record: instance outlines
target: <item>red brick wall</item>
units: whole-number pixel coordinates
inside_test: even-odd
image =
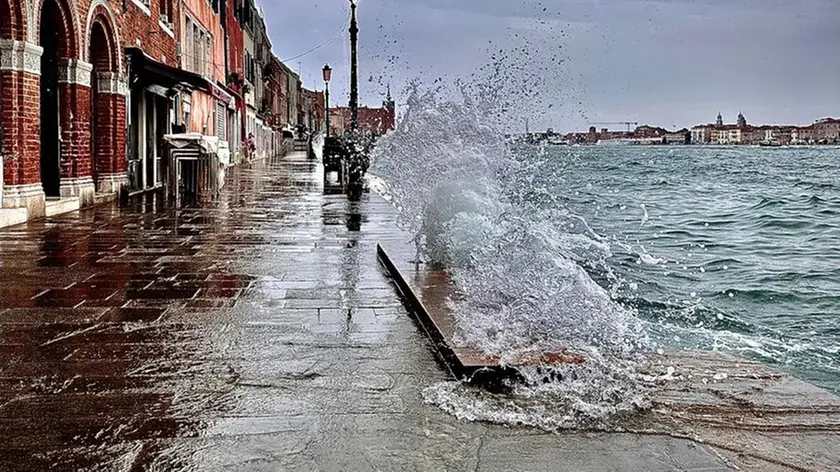
[[[383,135],[395,128],[395,123],[396,117],[394,109],[360,107],[358,110],[358,125],[361,130],[369,131],[377,135]],[[346,107],[337,107],[331,109],[331,127],[340,132],[342,126],[347,129],[350,129],[351,116],[350,109]],[[336,118],[342,121],[340,124],[336,122]]]
[[[158,23],[161,0],[150,0],[151,17],[143,11],[131,0],[124,0],[127,7],[125,13],[117,13],[119,25],[120,37],[123,47],[138,47],[137,40],[145,53],[154,59],[172,66],[178,66],[180,62],[177,56],[176,40],[165,33]],[[171,2],[174,9],[171,19],[176,20],[180,17],[181,1],[175,0]],[[115,12],[122,12],[122,0],[110,0],[112,8]],[[179,22],[174,20],[175,38],[179,37]],[[86,3],[90,0],[80,0]]]
[[[2,91],[2,118],[3,122],[2,143],[4,157],[4,182],[8,185],[35,183],[40,181],[39,151],[40,147],[40,77],[32,74],[5,71],[0,73],[0,79]]]
[[[117,151],[115,144],[116,131],[115,116],[113,108],[115,95],[111,94],[98,94],[93,98],[95,102],[94,108],[93,125],[92,159],[95,175],[108,174],[116,171],[111,169],[114,168],[113,157]]]
[[[241,26],[236,17],[236,10],[243,0],[228,0],[226,6],[226,32],[228,39],[228,46],[227,57],[229,73],[231,74],[236,73],[239,78],[239,84],[234,84],[230,81],[230,77],[226,78],[226,84],[240,96],[236,98],[236,107],[240,114],[240,128],[239,132],[240,136],[245,136],[246,121],[246,117],[243,88],[245,76],[244,53],[244,35]]]
[[[59,84],[60,103],[61,141],[61,178],[73,178],[91,175],[90,132],[90,88],[76,84]]]
[[[382,135],[395,128],[395,110],[384,108],[367,108],[363,107],[359,109],[359,127],[370,131],[378,135]]]
[[[115,103],[113,108],[115,132],[114,146],[116,150],[116,154],[112,156],[112,172],[119,173],[126,172],[127,167],[126,162],[126,103],[124,97],[114,96]]]
[[[40,76],[18,72],[0,72],[0,85],[2,104],[2,150],[4,157],[4,180],[7,185],[28,184],[40,182]],[[159,23],[159,10],[161,2],[170,1],[173,7],[172,19],[179,19],[181,2],[176,0],[150,0],[150,16],[132,0],[108,0],[121,44],[110,52],[123,63],[124,46],[140,46],[151,58],[175,66],[179,65],[175,39],[167,34]],[[60,98],[62,150],[61,175],[66,178],[89,176],[93,170],[91,139],[91,89],[77,84],[61,84]],[[101,157],[95,164],[99,173],[124,172],[126,168],[125,155],[126,97],[111,94],[97,96],[98,110],[104,110],[97,123],[96,143]],[[61,56],[87,60],[87,21],[91,0],[77,0],[77,10],[72,9],[73,2],[69,0],[57,0],[65,36],[60,41]],[[24,2],[20,0],[0,0],[0,38],[12,38],[23,39],[25,30],[34,28],[37,37],[38,25],[24,25]],[[178,37],[178,22],[174,21],[174,36]],[[98,6],[98,12],[104,12],[104,8]],[[241,45],[241,29],[238,39]]]
[[[243,32],[240,25],[235,16],[235,9],[234,0],[228,0],[227,4],[226,33],[228,37],[228,65],[230,73],[237,73],[240,77],[244,79],[244,41]],[[237,93],[241,93],[241,87],[232,87]]]
[[[19,74],[21,83],[18,102],[22,109],[19,114],[18,128],[20,133],[21,150],[27,155],[39,157],[40,147],[40,104],[41,100],[40,83],[40,76],[24,73]],[[40,181],[40,161],[36,159],[23,162],[20,183],[34,183]]]
[[[4,71],[0,71],[0,105],[0,122],[3,128],[0,134],[0,154],[5,155],[4,166],[4,182],[7,184],[15,184],[18,180],[18,164],[10,159],[10,155],[19,153],[18,137],[19,133],[16,126],[17,122],[17,110],[16,103],[17,89],[16,78],[18,74],[14,74]]]

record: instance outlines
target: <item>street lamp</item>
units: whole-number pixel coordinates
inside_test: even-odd
[[[325,64],[322,70],[323,74],[323,79],[325,83],[325,103],[326,125],[326,137],[329,138],[330,136],[330,114],[329,85],[330,79],[331,81],[332,70],[329,64]]]

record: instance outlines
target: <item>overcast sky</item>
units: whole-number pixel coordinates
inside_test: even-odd
[[[719,110],[730,123],[742,110],[750,123],[808,124],[818,117],[840,116],[840,0],[429,0],[359,0],[361,104],[379,105],[390,82],[398,103],[405,100],[406,85],[415,79],[432,88],[438,78],[448,83],[460,79],[471,84],[491,82],[486,78],[495,65],[499,66],[493,84],[502,86],[510,99],[509,127],[524,128],[524,116],[530,116],[532,129],[554,128],[565,131],[585,128],[589,122],[637,121],[671,128],[713,122]],[[276,54],[285,61],[342,32],[340,36],[325,46],[287,64],[301,71],[307,87],[323,88],[319,70],[327,62],[333,66],[332,103],[347,104],[349,51],[346,21],[350,9],[347,0],[261,0]]]

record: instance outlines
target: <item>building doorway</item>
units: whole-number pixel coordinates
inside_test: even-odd
[[[41,74],[40,93],[41,97],[40,120],[40,169],[42,186],[47,197],[60,197],[60,158],[61,154],[59,100],[59,39],[63,30],[63,25],[58,5],[55,0],[45,0],[42,7],[40,30],[40,42],[43,52],[41,59]]]
[[[155,165],[156,151],[155,107],[156,101],[154,95],[146,91],[145,106],[145,142],[146,146],[145,153],[145,157],[143,165],[144,173],[144,188],[150,188],[154,186]]]
[[[116,66],[114,56],[114,46],[110,35],[106,29],[106,20],[99,18],[92,23],[89,43],[90,45],[89,55],[92,66],[91,95],[91,139],[92,175],[97,193],[101,191],[101,181],[103,176],[115,172],[113,163],[117,150],[114,145],[116,138],[116,131],[113,106],[113,90],[101,90],[101,83],[109,84],[114,81]]]

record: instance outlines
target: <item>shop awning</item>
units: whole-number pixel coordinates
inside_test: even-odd
[[[130,84],[134,84],[138,79],[145,86],[155,85],[163,88],[170,89],[178,85],[186,85],[194,88],[207,90],[211,85],[206,79],[197,74],[159,62],[147,55],[142,49],[134,47],[126,47],[125,52],[130,61]]]
[[[216,100],[231,110],[235,110],[236,107],[235,102],[235,97],[234,92],[223,85],[210,83],[208,87],[208,93]]]

